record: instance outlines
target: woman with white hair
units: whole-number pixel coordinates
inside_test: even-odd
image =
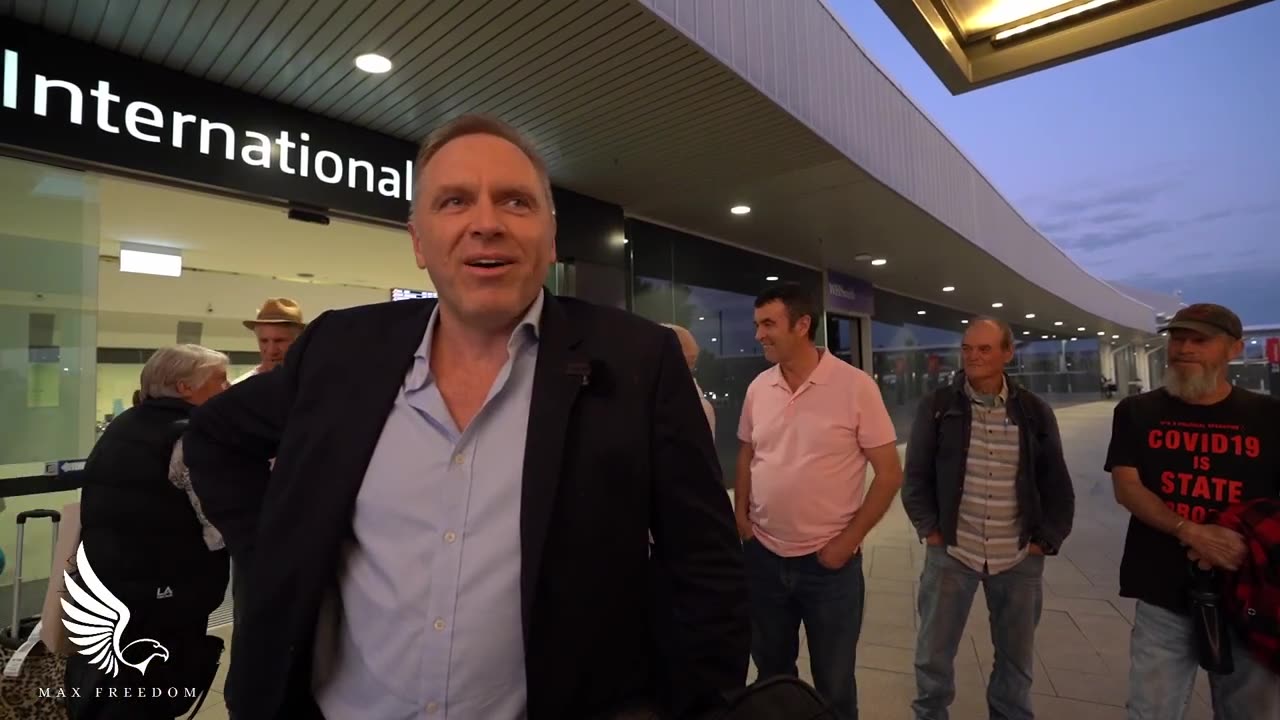
[[[140,377],[139,403],[111,421],[86,462],[81,500],[81,538],[85,560],[100,584],[128,608],[128,623],[114,648],[121,648],[118,672],[103,671],[87,657],[78,654],[67,660],[68,712],[71,720],[119,718],[169,720],[185,712],[194,701],[186,689],[202,690],[212,681],[218,648],[206,640],[207,619],[223,600],[229,577],[229,561],[218,532],[207,523],[191,490],[182,456],[181,439],[193,410],[227,387],[228,356],[198,345],[180,345],[158,349],[145,364]],[[88,575],[85,568],[76,567],[72,577]],[[75,580],[81,588],[93,588],[94,582]],[[156,647],[144,643],[130,644],[141,639],[151,639]],[[176,698],[169,688],[179,688]]]

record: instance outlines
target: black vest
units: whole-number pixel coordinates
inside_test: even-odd
[[[193,406],[179,399],[149,399],[112,420],[87,459],[81,496],[81,539],[93,571],[110,587],[184,586],[189,589],[184,604],[196,612],[207,606],[210,613],[222,598],[228,573],[226,551],[211,552],[204,541],[202,527],[186,492],[169,479],[169,466],[174,446],[185,431]]]

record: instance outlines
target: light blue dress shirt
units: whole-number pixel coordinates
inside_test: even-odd
[[[439,311],[435,310],[374,451],[357,498],[351,537],[340,558],[336,592],[326,598],[317,629],[313,682],[317,704],[329,720],[372,717],[381,720],[519,720],[526,716],[527,697],[521,613],[521,565],[520,513],[524,453],[543,300],[541,293],[508,341],[509,359],[495,380],[484,406],[465,432],[459,432],[434,381],[428,360]]]

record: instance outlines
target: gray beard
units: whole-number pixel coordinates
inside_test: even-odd
[[[1171,395],[1185,401],[1197,401],[1210,395],[1218,388],[1218,368],[1202,368],[1198,371],[1183,374],[1170,365],[1165,370],[1163,381],[1163,386]]]

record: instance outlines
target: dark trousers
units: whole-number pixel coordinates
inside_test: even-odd
[[[239,556],[231,562],[231,574],[233,613],[233,629],[229,656],[230,660],[223,691],[229,717],[234,718],[239,701],[234,692],[232,680],[233,670],[242,633],[243,610],[248,602],[248,559]]]
[[[858,720],[855,670],[857,645],[863,618],[865,587],[860,552],[839,570],[830,570],[819,563],[815,554],[791,558],[777,556],[756,540],[748,540],[744,548],[751,600],[752,630],[752,656],[760,679],[784,675],[798,678],[799,630],[803,622],[807,638],[811,671],[816,690],[836,711],[842,720]]]

